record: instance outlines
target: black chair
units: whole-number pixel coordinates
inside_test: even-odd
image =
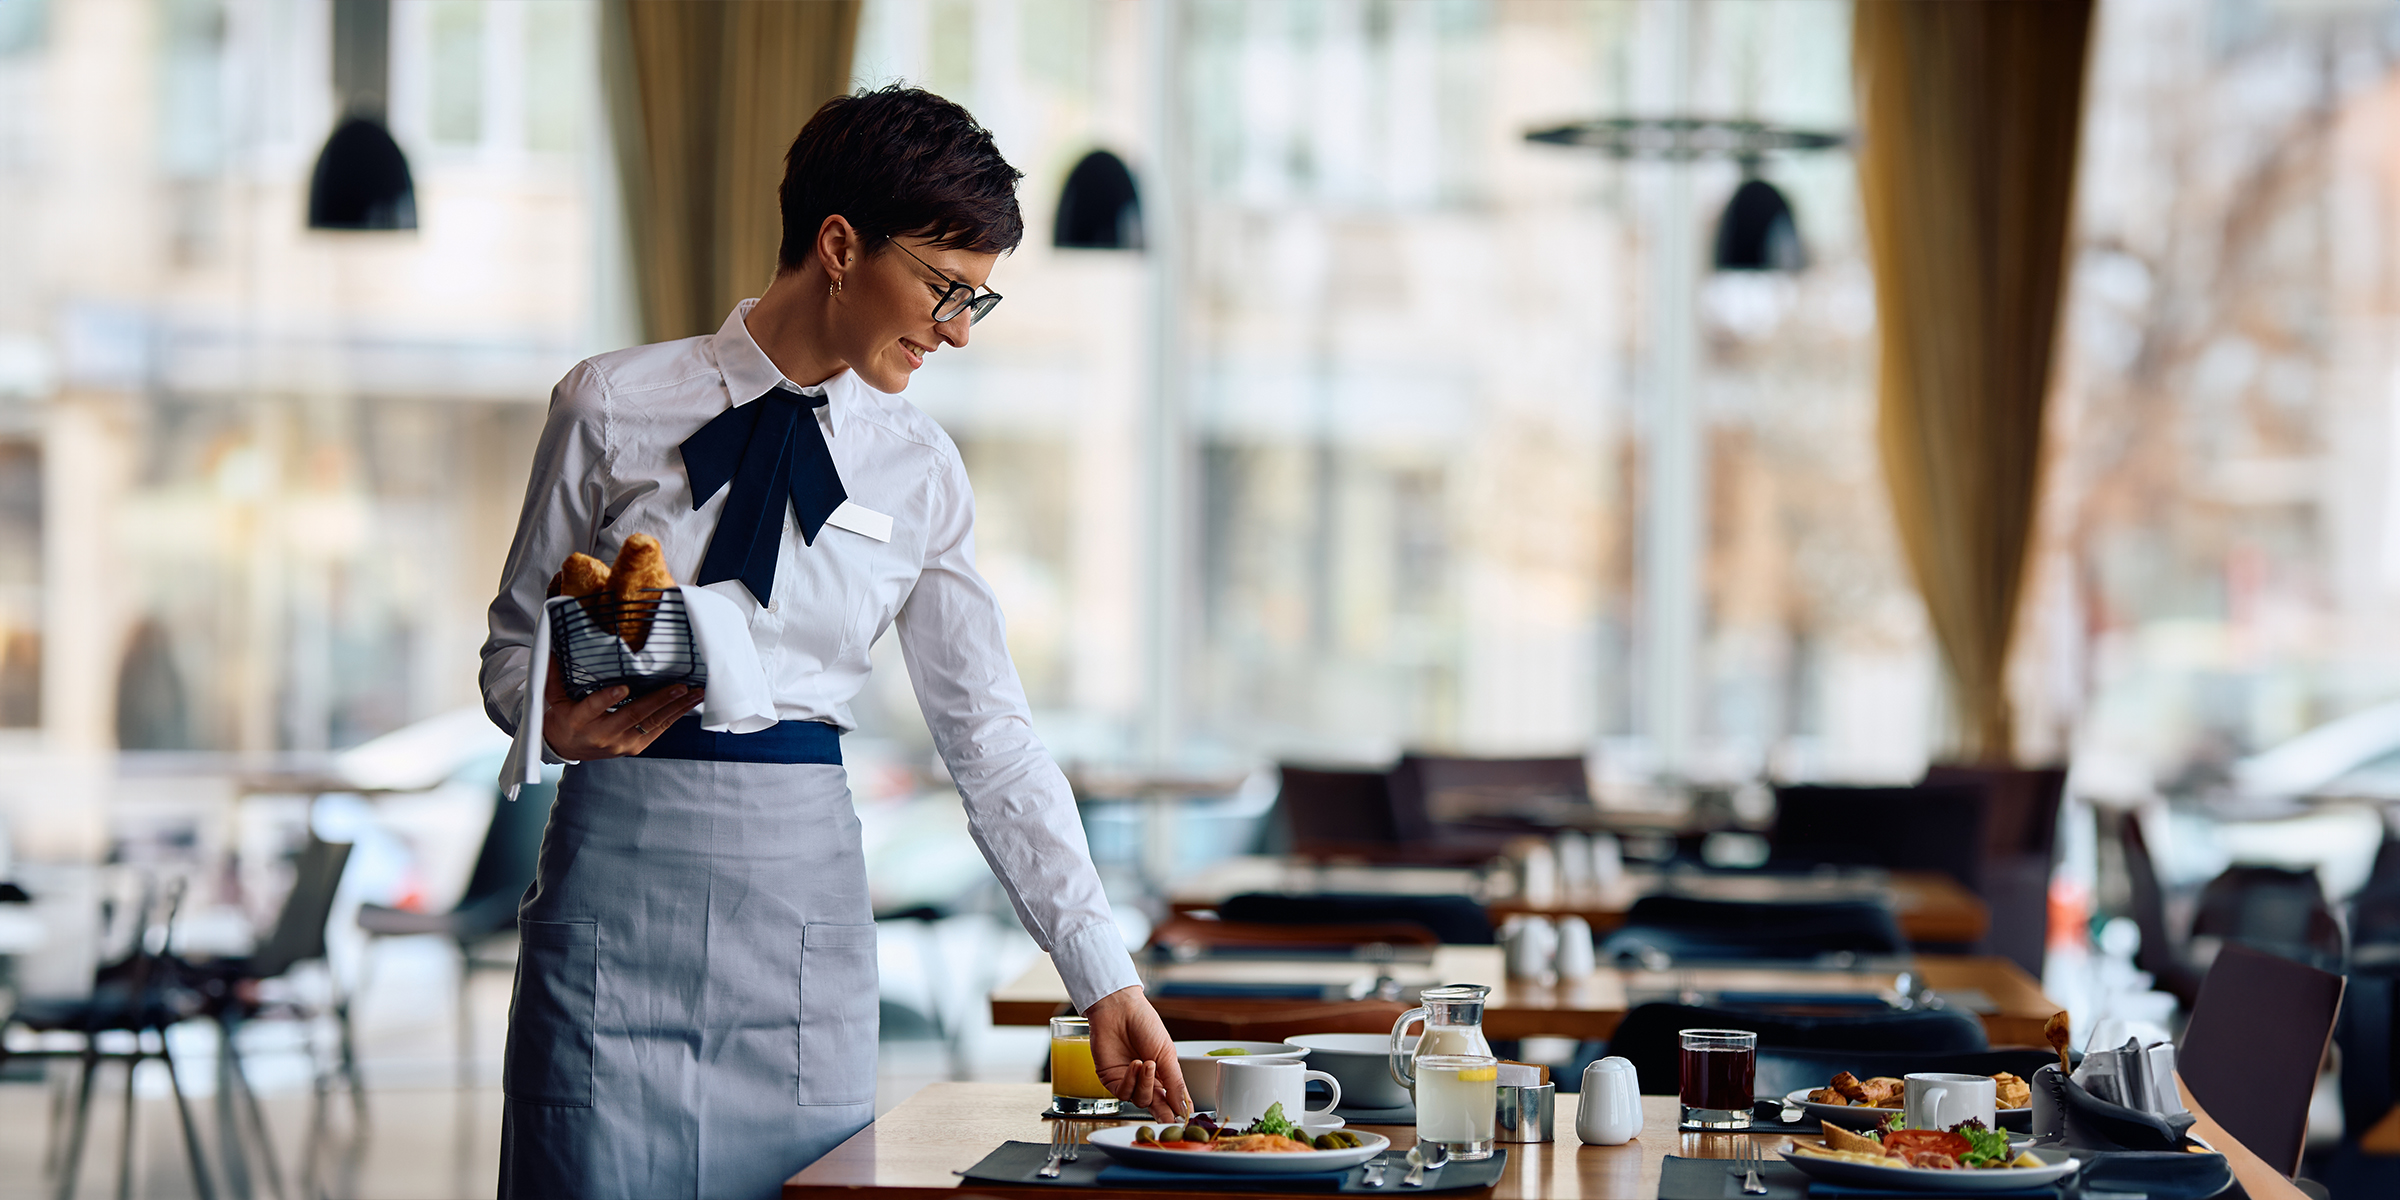
[[[87,997],[21,1000],[0,1027],[0,1069],[13,1059],[75,1059],[81,1066],[68,1143],[58,1164],[59,1200],[73,1200],[89,1127],[92,1096],[101,1062],[125,1063],[124,1107],[119,1162],[119,1196],[130,1195],[135,1139],[135,1075],[141,1062],[154,1058],[166,1066],[197,1194],[204,1200],[214,1200],[214,1187],[167,1039],[167,1030],[196,1013],[198,998],[179,987],[171,963],[171,935],[183,888],[181,879],[168,884],[159,950],[149,949],[156,890],[147,882],[131,923],[131,946],[126,957],[99,968],[92,993]],[[77,1050],[10,1051],[5,1038],[11,1026],[39,1034],[79,1034],[83,1042]],[[108,1032],[129,1034],[133,1044],[129,1051],[102,1051],[99,1038]]]
[[[1234,896],[1215,907],[1220,917],[1227,922],[1280,925],[1354,925],[1397,921],[1425,928],[1443,943],[1465,945],[1493,945],[1493,930],[1484,907],[1471,897],[1462,895],[1392,895],[1339,893],[1293,894],[1247,893]]]
[[[2167,913],[2165,892],[2148,849],[2139,813],[2125,810],[2117,815],[2113,825],[2127,874],[2130,906],[2142,940],[2136,954],[2136,967],[2152,976],[2155,987],[2176,997],[2187,1012],[2198,995],[2201,973],[2190,966],[2183,953],[2181,942],[2172,935]]]
[[[469,989],[476,972],[514,970],[514,956],[492,957],[479,953],[517,932],[517,910],[536,873],[541,840],[557,789],[556,782],[522,786],[516,800],[496,796],[493,813],[478,858],[460,900],[447,912],[417,912],[373,904],[362,905],[356,921],[371,936],[367,955],[371,961],[375,939],[399,936],[444,936],[456,944],[460,957],[456,1016],[461,1090],[472,1087],[472,1030]]]
[[[1876,900],[1771,903],[1715,900],[1679,895],[1654,895],[1641,898],[1628,910],[1623,925],[1608,936],[1599,949],[1602,960],[1629,966],[1656,966],[1672,962],[1772,960],[1816,960],[1830,955],[1881,956],[1903,954],[1908,946],[1889,907]]]
[[[1680,1031],[1697,1028],[1728,1028],[1757,1032],[1761,1063],[1758,1093],[1779,1095],[1802,1083],[1770,1088],[1769,1080],[1799,1079],[1819,1065],[1818,1052],[1838,1052],[1865,1062],[1867,1053],[1923,1062],[1938,1056],[1984,1054],[1989,1048],[1983,1025],[1974,1015],[1946,1010],[1895,1011],[1853,1016],[1807,1016],[1750,1009],[1656,1003],[1638,1006],[1626,1014],[1607,1043],[1606,1054],[1628,1058],[1636,1067],[1643,1094],[1676,1094],[1680,1078]],[[1766,1064],[1770,1055],[1792,1054],[1791,1066],[1778,1066],[1770,1077]],[[1810,1086],[1823,1086],[1826,1075]],[[2041,1055],[2029,1060],[2039,1067]]]
[[[1922,786],[1975,786],[1984,790],[1986,835],[1979,893],[1990,911],[1990,924],[1978,951],[2008,957],[2037,978],[2042,974],[2047,943],[2049,885],[2055,858],[2057,824],[2067,776],[2064,767],[2017,768],[1940,765],[1928,768]]]
[[[2224,871],[2203,888],[2192,928],[2192,948],[2195,956],[2206,954],[2212,944],[2240,944],[2338,974],[2346,960],[2344,936],[2314,871],[2259,865],[2236,865]]]
[[[1280,767],[1281,784],[1276,806],[1290,834],[1293,851],[1304,858],[1333,858],[1357,857],[1380,861],[1398,858],[1401,838],[1395,822],[1386,771],[1316,768],[1285,764]]]
[[[2236,941],[2225,945],[2208,972],[2179,1045],[2178,1070],[2190,1092],[2225,1131],[2288,1177],[2298,1170],[2304,1145],[2309,1104],[2344,992],[2344,978]]]
[[[1824,864],[1946,871],[1969,889],[1980,891],[1988,832],[1985,788],[1957,784],[1911,787],[1788,786],[1776,788],[1777,812],[1771,839],[1771,867],[1804,868]]]
[[[239,1034],[243,1023],[263,1017],[312,1021],[317,1011],[296,1001],[270,1002],[261,997],[259,984],[283,977],[299,965],[326,960],[326,929],[353,844],[320,840],[312,831],[296,859],[294,881],[271,932],[246,956],[175,962],[178,973],[203,999],[203,1011],[219,1025],[223,1050],[221,1085],[236,1095],[220,1097],[220,1110],[227,1118],[221,1131],[229,1183],[237,1194],[248,1194],[243,1124],[256,1143],[271,1189],[280,1198],[284,1193],[278,1157],[242,1059]],[[337,1035],[337,1072],[346,1077],[356,1110],[364,1114],[364,1089],[358,1071],[347,1002],[329,978]],[[316,1129],[310,1135],[309,1175],[313,1178],[317,1143],[321,1142],[323,1071],[317,1077]]]
[[[1477,825],[1519,830],[1551,827],[1591,812],[1587,767],[1582,757],[1508,758],[1474,758],[1408,753],[1391,772],[1393,806],[1403,839],[1435,842]]]

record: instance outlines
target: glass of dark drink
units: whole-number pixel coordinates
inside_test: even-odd
[[[1716,1129],[1745,1129],[1751,1125],[1756,1057],[1756,1033],[1725,1029],[1689,1029],[1680,1032],[1680,1095],[1683,1125]]]

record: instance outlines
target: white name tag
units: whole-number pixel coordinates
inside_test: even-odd
[[[844,529],[886,543],[890,540],[892,521],[890,516],[873,511],[846,500],[825,520],[828,525]]]

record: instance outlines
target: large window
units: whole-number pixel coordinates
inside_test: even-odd
[[[1164,720],[1181,755],[1377,757],[1407,746],[1570,753],[1594,744],[1629,778],[1656,767],[1648,570],[1657,555],[1683,555],[1698,581],[1690,773],[1908,775],[1922,763],[1931,730],[1932,668],[1921,614],[1897,559],[1872,448],[1872,290],[1859,254],[1852,164],[1845,153],[1773,158],[1758,168],[1793,199],[1811,265],[1795,275],[1711,275],[1706,251],[1717,213],[1743,174],[1733,162],[1628,163],[1524,141],[1528,130],[1582,117],[1688,113],[1848,128],[1847,4],[1568,5],[1208,2],[1142,7],[1040,1],[991,7],[870,0],[857,63],[859,81],[917,80],[975,109],[1022,168],[1033,238],[998,270],[1011,304],[910,392],[960,436],[984,508],[983,558],[1001,591],[1028,686],[1069,753],[1129,754]],[[1146,251],[1059,251],[1045,237],[1068,167],[1097,147],[1132,163],[1155,234]],[[1645,472],[1659,414],[1693,412],[1703,479],[1678,544],[1659,544]],[[1696,321],[1692,362],[1679,375],[1660,340],[1664,309],[1678,304]],[[1661,238],[1687,238],[1682,279],[1660,257]]]

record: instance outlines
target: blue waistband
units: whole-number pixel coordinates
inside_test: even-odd
[[[675,722],[638,755],[645,758],[776,764],[841,764],[840,729],[826,722],[786,720],[754,733],[740,734],[705,731],[698,716],[689,716]]]

